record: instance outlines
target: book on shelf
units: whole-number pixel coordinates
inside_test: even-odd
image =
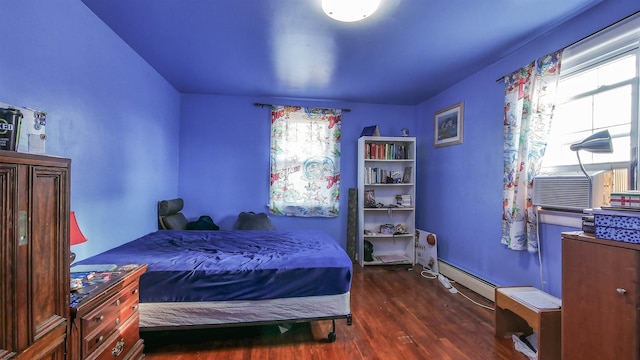
[[[366,207],[376,207],[375,192],[374,190],[365,190],[364,205]]]
[[[401,183],[402,181],[402,175],[401,171],[392,170],[391,172],[390,170],[390,176],[392,180],[393,183]]]
[[[380,136],[379,129],[377,125],[372,125],[374,126],[370,126],[364,127],[361,133],[360,137],[367,136]]]
[[[402,195],[398,194],[400,195],[396,195],[396,204],[403,207],[410,207],[411,205],[411,195]]]
[[[375,258],[384,263],[392,264],[396,263],[400,263],[409,262],[412,260],[406,255],[402,254],[386,254],[384,255],[374,255]]]
[[[412,181],[412,167],[410,166],[406,166],[403,173],[402,182],[405,183],[411,183]]]
[[[390,143],[378,143],[373,142],[364,144],[365,148],[365,159],[384,160],[403,160],[408,159],[408,155],[407,151],[406,146],[402,144]]]

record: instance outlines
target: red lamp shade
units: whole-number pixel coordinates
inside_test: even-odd
[[[75,216],[75,212],[72,211],[70,214],[70,245],[75,245],[86,242],[87,238],[83,235],[79,227]]]

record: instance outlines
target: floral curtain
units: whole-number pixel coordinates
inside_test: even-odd
[[[290,106],[272,106],[271,143],[270,197],[269,208],[271,213],[288,216],[317,217],[334,217],[338,215],[339,203],[340,164],[341,110]]]
[[[558,51],[541,58],[504,78],[506,86],[504,105],[504,162],[503,195],[502,236],[501,242],[514,250],[526,250],[535,254],[538,250],[537,221],[537,213],[532,203],[534,177],[539,173],[548,138],[555,102],[562,52]]]

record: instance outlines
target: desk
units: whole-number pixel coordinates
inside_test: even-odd
[[[495,335],[502,338],[505,334],[520,332],[527,336],[531,334],[535,330],[538,335],[538,359],[541,360],[561,359],[561,309],[539,309],[523,303],[509,295],[519,291],[531,291],[536,289],[532,287],[497,287],[495,290]]]

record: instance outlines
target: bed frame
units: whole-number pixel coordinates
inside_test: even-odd
[[[332,329],[327,336],[328,342],[334,342],[336,338],[336,320],[346,319],[347,325],[352,325],[352,315],[349,308],[350,298],[350,293],[339,295],[315,296],[311,297],[249,301],[189,302],[185,303],[140,303],[140,331],[158,331],[211,328],[268,325],[277,325],[332,320]]]

